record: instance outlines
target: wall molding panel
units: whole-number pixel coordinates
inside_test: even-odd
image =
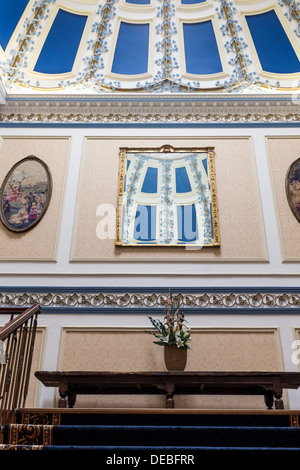
[[[60,332],[60,345],[57,360],[57,370],[64,370],[111,370],[125,371],[154,370],[164,370],[163,349],[153,344],[153,338],[145,333],[145,328],[136,326],[87,326],[88,321],[79,326],[66,326],[63,322]],[[192,349],[188,353],[187,370],[246,370],[280,370],[284,369],[280,332],[277,326],[195,326],[191,328],[192,334]],[[265,406],[263,402],[257,398],[252,402],[249,396],[242,398],[214,397],[210,400],[206,395],[199,397],[177,398],[176,407],[203,408],[215,407],[217,401],[217,407],[230,408],[248,407],[259,408]],[[78,396],[78,406],[84,408],[93,406],[104,407],[132,407],[132,399],[121,397],[106,396],[96,397],[87,396],[83,397]],[[136,397],[135,404],[142,407],[163,406],[158,397]],[[285,403],[288,407],[288,396],[285,392]],[[57,403],[57,395],[53,399]]]

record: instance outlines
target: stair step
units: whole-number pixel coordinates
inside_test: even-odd
[[[51,462],[56,465],[57,459],[65,455],[76,464],[81,455],[86,457],[89,453],[98,457],[99,465],[123,463],[122,458],[140,459],[141,468],[148,468],[147,463],[154,459],[150,464],[168,464],[167,458],[177,455],[177,459],[194,458],[196,464],[202,464],[203,457],[212,459],[215,464],[217,459],[223,467],[226,459],[230,463],[239,455],[248,462],[253,458],[254,463],[260,457],[273,457],[277,464],[279,459],[300,456],[300,439],[299,412],[287,411],[258,411],[246,410],[242,412],[229,410],[219,411],[206,410],[118,409],[21,409],[14,416],[14,422],[3,427],[3,432],[0,436],[0,450],[28,451],[1,454],[1,462],[5,461],[6,455],[10,466],[13,458],[24,467],[24,458],[32,465],[33,459],[37,459],[37,463]],[[121,459],[117,463],[111,459]],[[131,461],[131,468],[136,466]]]
[[[299,448],[291,447],[244,447],[228,447],[220,446],[216,447],[206,446],[182,446],[178,447],[170,446],[161,446],[157,447],[147,446],[77,446],[66,445],[56,446],[52,445],[48,446],[32,446],[16,445],[0,444],[0,451],[5,451],[16,450],[21,451],[25,450],[44,451],[94,451],[106,453],[107,457],[118,459],[118,454],[125,456],[128,452],[133,454],[142,456],[148,453],[153,456],[153,460],[162,456],[161,461],[168,455],[172,455],[195,456],[199,452],[207,451],[228,452],[232,451],[239,452],[266,452],[270,451],[279,453],[284,452],[300,453]]]
[[[138,446],[148,445],[153,447],[166,446],[181,447],[179,446],[224,447],[300,447],[300,428],[292,427],[255,427],[185,426],[131,426],[127,425],[123,426],[110,425],[96,426],[70,426],[60,425],[56,426],[28,425],[13,425],[4,426],[4,433],[3,442],[8,444],[39,445],[51,444],[56,445],[77,445],[107,446],[111,445]]]
[[[115,410],[63,409],[22,409],[17,412],[15,422],[33,424],[93,425],[130,425],[150,425],[163,426],[167,424],[176,426],[177,425],[228,426],[290,426],[290,415],[293,412],[280,412],[276,411],[255,413],[250,411],[241,413],[229,411],[221,412],[208,412],[200,410],[160,410],[154,409],[150,410],[138,409]]]

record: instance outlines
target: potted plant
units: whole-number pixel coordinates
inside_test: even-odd
[[[164,353],[165,363],[168,370],[184,370],[187,359],[187,350],[190,349],[190,344],[191,340],[190,329],[186,327],[185,323],[186,321],[184,314],[179,307],[179,301],[175,298],[173,300],[172,291],[170,288],[165,309],[164,321],[158,320],[152,317],[148,317],[152,324],[156,328],[156,332],[147,331],[147,333],[154,335],[156,339],[154,343],[164,347]]]

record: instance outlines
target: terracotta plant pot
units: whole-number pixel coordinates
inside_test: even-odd
[[[178,347],[175,345],[164,346],[164,358],[166,367],[168,371],[182,371],[185,369],[187,360],[187,348],[183,347]]]

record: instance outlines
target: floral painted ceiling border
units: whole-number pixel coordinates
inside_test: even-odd
[[[258,93],[299,90],[300,73],[285,74],[265,74],[258,71],[254,47],[245,31],[246,27],[241,20],[241,6],[245,7],[245,2],[234,2],[227,0],[207,0],[196,5],[181,5],[178,0],[152,0],[148,10],[140,10],[146,5],[135,5],[123,0],[101,0],[92,2],[65,0],[30,0],[28,5],[5,51],[0,54],[0,75],[7,93],[77,93],[85,94],[142,92],[146,93],[235,92]],[[45,36],[42,31],[50,28],[58,8],[64,8],[68,11],[80,14],[86,13],[89,19],[87,26],[88,30],[81,42],[80,50],[77,55],[76,65],[71,74],[49,75],[33,72],[33,65],[37,52],[41,50]],[[144,77],[128,77],[110,73],[109,64],[111,64],[115,41],[115,31],[122,15],[128,18],[132,15],[133,21],[141,21],[141,13],[148,11],[148,19],[155,25],[154,43],[154,57],[150,57],[152,64],[152,73]],[[218,44],[226,72],[205,77],[183,73],[182,62],[182,48],[178,25],[178,12],[185,14],[190,22],[193,15],[201,21],[207,14],[212,18],[219,37]],[[289,35],[299,49],[300,27],[300,15],[299,4],[294,0],[261,0],[255,7],[267,10],[274,7],[284,19]],[[74,10],[76,4],[82,7]]]

